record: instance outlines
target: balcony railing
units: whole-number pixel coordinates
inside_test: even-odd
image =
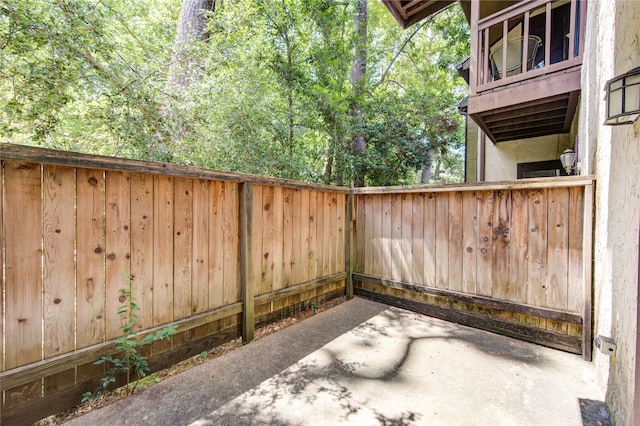
[[[479,5],[475,10],[477,26],[472,30],[471,91],[472,95],[487,90],[580,65],[582,57],[586,0],[524,0],[485,17],[480,17]]]

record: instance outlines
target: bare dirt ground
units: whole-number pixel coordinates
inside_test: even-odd
[[[183,361],[167,369],[159,371],[140,381],[137,386],[136,391],[147,387],[201,364],[230,352],[242,345],[240,337],[238,338]],[[85,403],[71,409],[46,418],[34,424],[36,426],[49,426],[60,425],[70,420],[92,411],[109,405],[127,396],[125,388],[119,388],[91,403]],[[294,316],[288,317],[255,330],[255,340],[284,329],[318,313],[329,309],[346,301],[345,296],[320,303],[317,307],[302,311]]]

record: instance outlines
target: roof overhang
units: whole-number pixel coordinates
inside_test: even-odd
[[[455,0],[383,0],[383,3],[389,10],[401,27],[405,29],[422,20],[438,13],[457,1]]]

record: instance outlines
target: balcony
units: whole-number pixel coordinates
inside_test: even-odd
[[[524,0],[517,2],[471,2],[471,53],[469,83],[470,93],[468,108],[469,115],[484,131],[494,143],[569,132],[579,98],[586,2],[579,0]]]

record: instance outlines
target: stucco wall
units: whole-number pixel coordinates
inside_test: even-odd
[[[612,337],[617,343],[616,357],[610,358],[595,351],[594,358],[600,384],[607,387],[607,402],[615,423],[619,425],[634,425],[633,411],[638,287],[638,232],[640,212],[640,125],[611,127],[602,125],[605,115],[604,87],[607,80],[640,65],[640,2],[620,0],[588,1],[587,29],[582,78],[582,107],[580,113],[579,140],[582,165],[585,173],[592,173],[596,175],[594,250],[594,311],[595,333]]]
[[[493,144],[487,137],[485,147],[485,181],[515,180],[517,177],[517,163],[553,160],[558,159],[560,154],[566,149],[573,146],[574,140],[570,134],[564,134],[511,141]]]

